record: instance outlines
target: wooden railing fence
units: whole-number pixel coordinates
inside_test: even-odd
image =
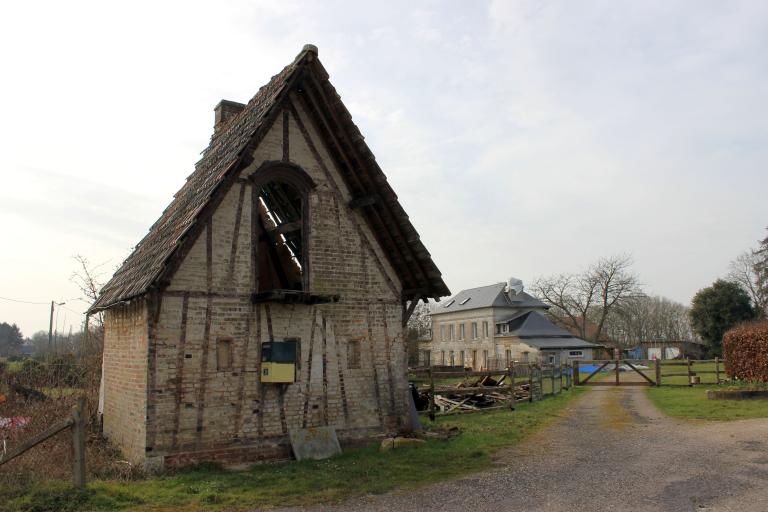
[[[0,467],[18,457],[57,434],[67,429],[71,429],[73,448],[73,483],[75,487],[84,488],[86,481],[85,438],[85,428],[84,413],[85,397],[80,397],[72,409],[70,416],[56,422],[45,430],[18,445],[0,453]]]

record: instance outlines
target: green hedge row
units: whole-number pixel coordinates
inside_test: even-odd
[[[768,321],[764,321],[740,325],[726,332],[723,338],[723,353],[725,360],[726,373],[732,378],[742,380],[768,382]]]

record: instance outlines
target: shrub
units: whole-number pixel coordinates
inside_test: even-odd
[[[732,378],[742,380],[768,382],[768,321],[764,321],[740,325],[726,332],[723,338],[723,352],[725,360],[726,372]]]

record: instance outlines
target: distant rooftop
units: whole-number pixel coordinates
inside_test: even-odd
[[[506,282],[501,282],[490,285],[463,290],[453,297],[441,303],[432,311],[433,315],[488,307],[511,308],[541,308],[548,309],[548,305],[536,298],[523,291],[511,297],[505,291]]]

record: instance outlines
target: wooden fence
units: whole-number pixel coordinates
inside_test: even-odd
[[[655,386],[670,385],[676,385],[693,386],[701,383],[701,375],[715,375],[715,383],[720,384],[724,379],[720,377],[724,372],[724,361],[718,358],[707,360],[637,360],[621,359],[617,358],[608,360],[580,360],[574,361],[574,385],[651,385]],[[614,379],[596,382],[590,380],[604,371],[603,375],[613,374]],[[581,376],[581,370],[585,365],[595,365],[586,377]],[[621,378],[622,374],[627,375],[639,375],[644,380],[636,381]],[[684,371],[665,372],[663,369],[685,367]],[[665,382],[665,378],[686,377],[683,382],[675,382],[676,378]],[[648,366],[647,370],[639,366]]]
[[[81,397],[77,401],[69,416],[56,422],[46,429],[21,443],[17,446],[6,449],[3,445],[3,451],[0,451],[0,466],[4,465],[64,430],[71,429],[73,448],[73,483],[75,487],[84,488],[86,480],[85,443],[85,431],[84,410],[85,398]]]
[[[572,387],[573,368],[569,365],[539,364],[525,364],[513,363],[503,369],[477,371],[460,367],[430,367],[412,368],[408,379],[416,385],[420,393],[426,392],[428,399],[428,408],[425,412],[432,420],[438,415],[485,411],[505,408],[514,409],[516,403],[538,401],[550,394],[557,394]],[[481,395],[491,396],[498,405],[481,407],[470,410],[461,410],[461,406],[471,398]],[[437,401],[448,404],[441,411],[438,406]],[[456,400],[445,400],[446,396],[458,397]]]

